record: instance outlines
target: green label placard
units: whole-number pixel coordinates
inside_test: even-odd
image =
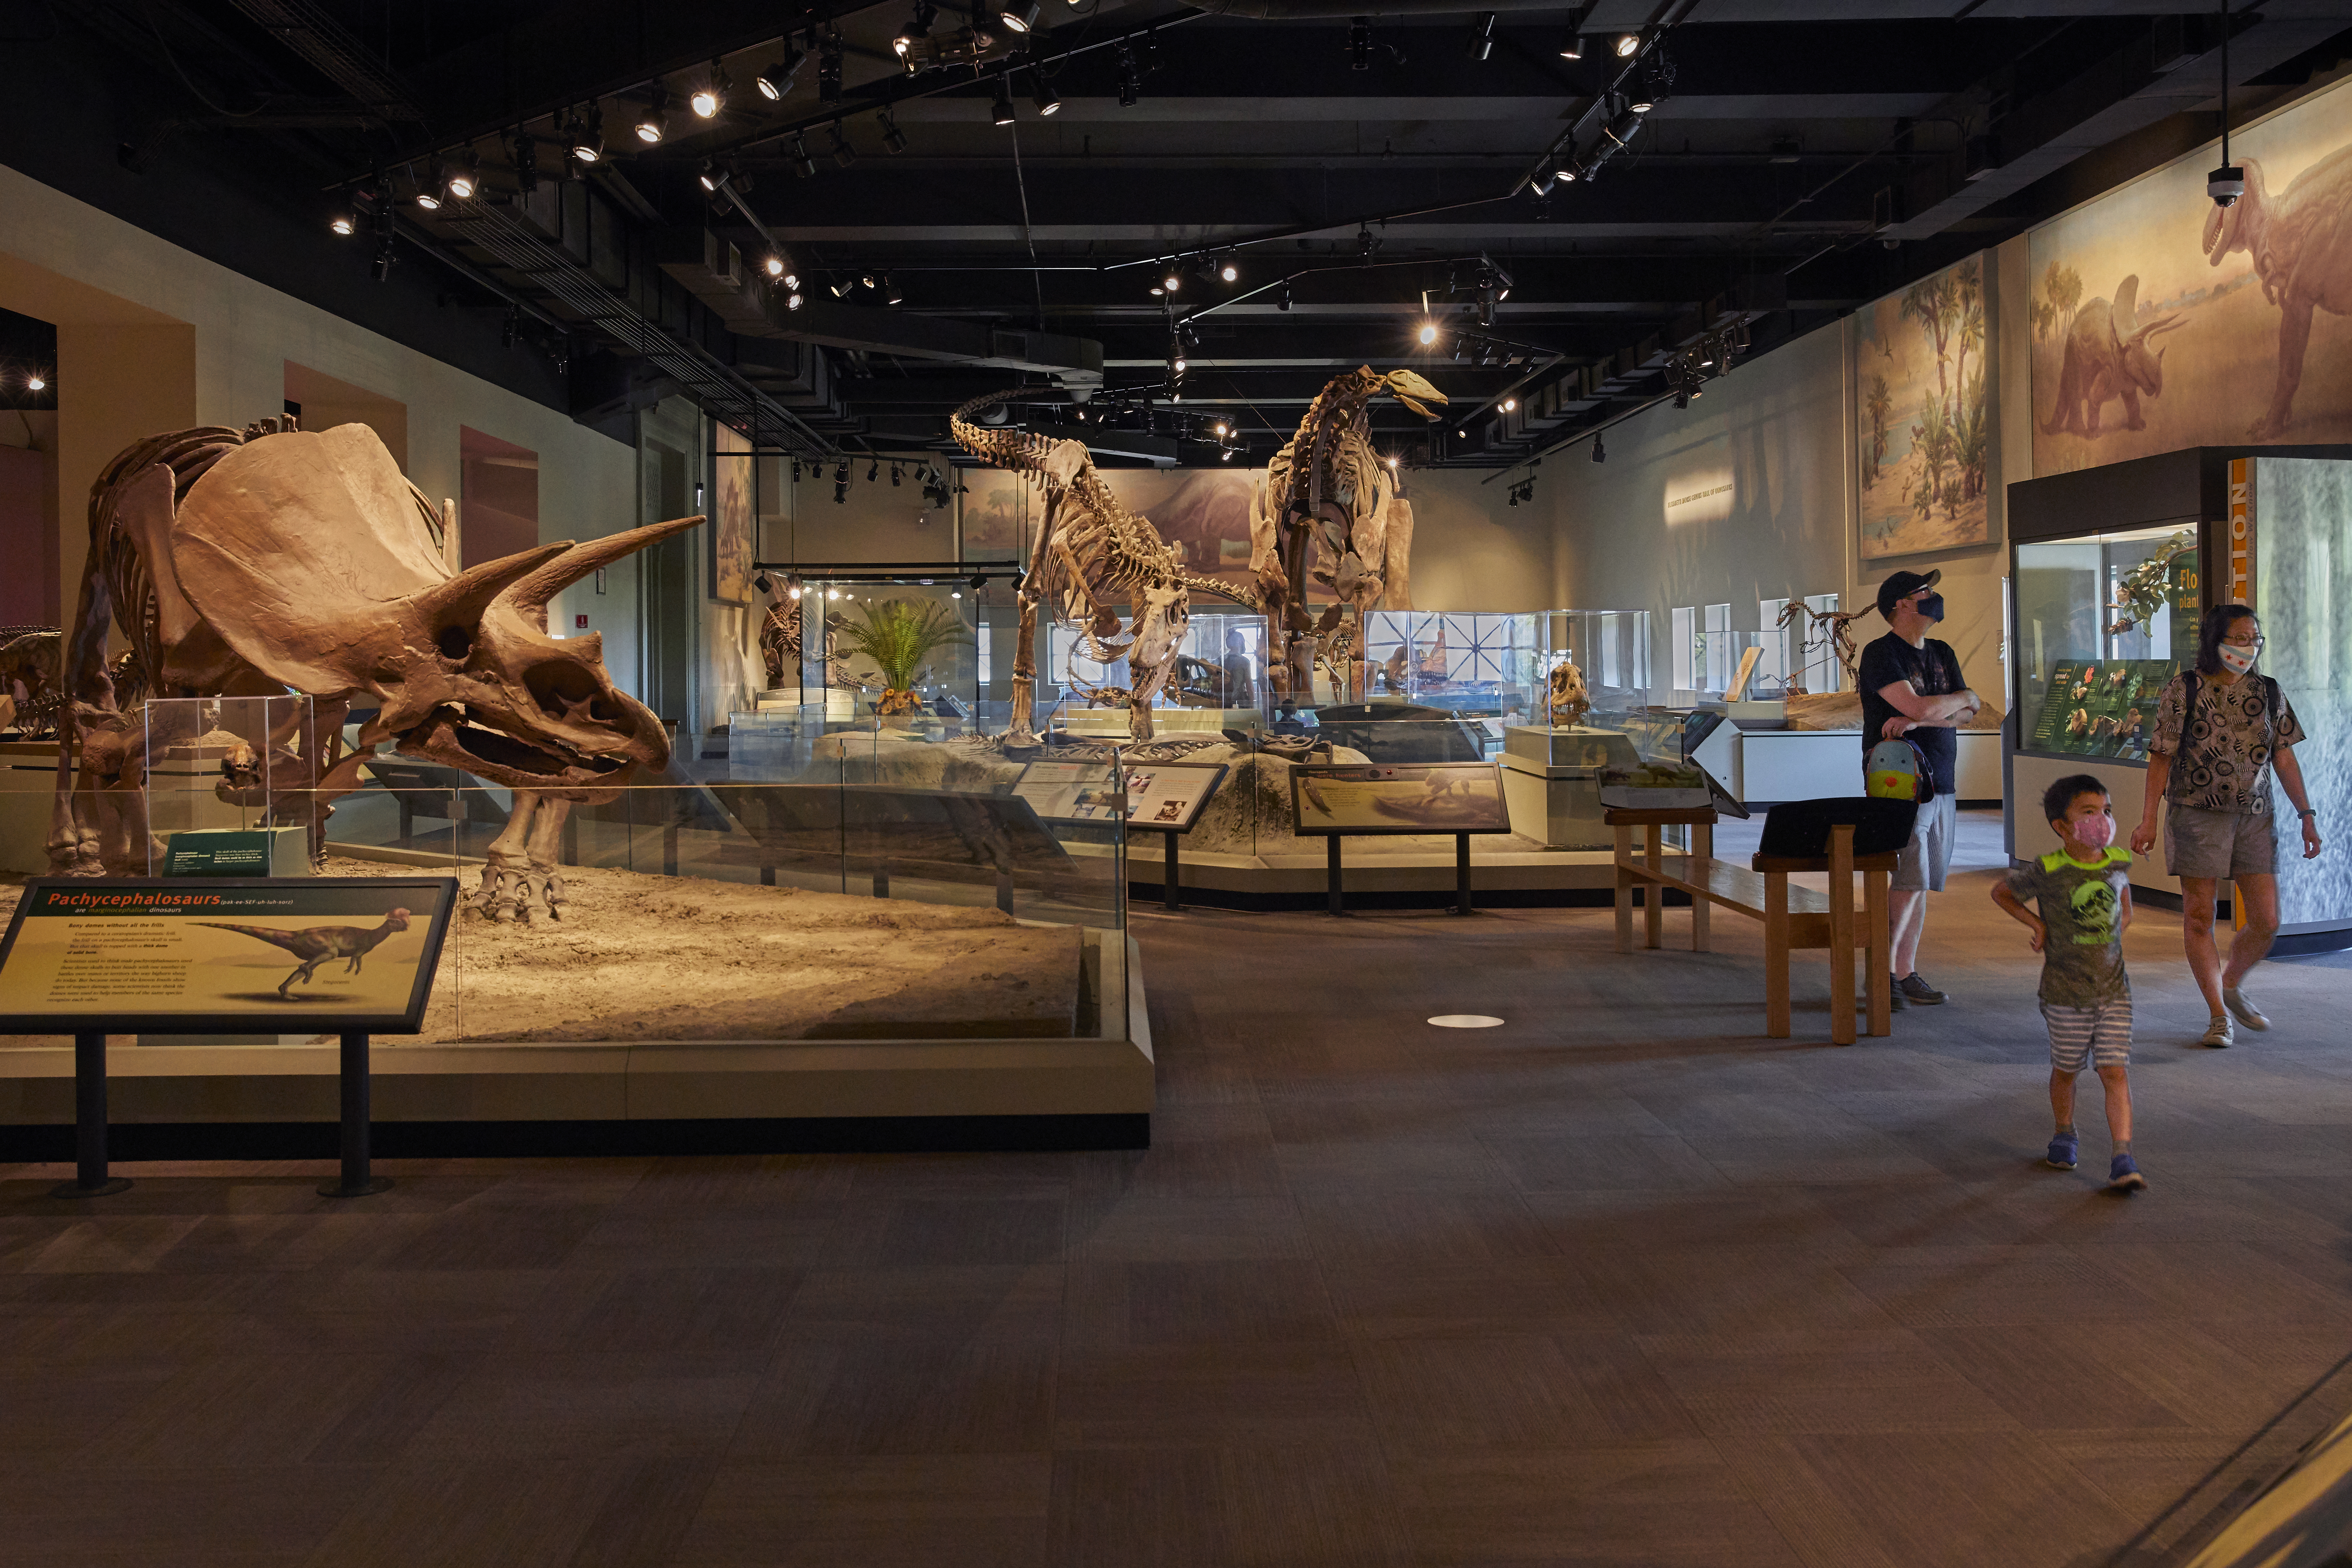
[[[272,835],[260,831],[208,830],[172,834],[168,843],[165,871],[167,877],[266,877],[271,874]]]

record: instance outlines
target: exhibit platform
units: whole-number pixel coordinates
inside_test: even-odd
[[[1156,1079],[1139,953],[1133,941],[1086,931],[1081,1033],[1057,1037],[646,1041],[405,1045],[393,1036],[374,1041],[373,1076],[377,1147],[381,1153],[782,1152],[803,1148],[1112,1148],[1147,1145]],[[306,1045],[150,1045],[120,1035],[108,1044],[110,1117],[121,1158],[318,1157],[334,1151],[339,1051],[331,1037]],[[0,1160],[68,1158],[73,1134],[73,1048],[69,1037],[27,1037],[0,1049]]]

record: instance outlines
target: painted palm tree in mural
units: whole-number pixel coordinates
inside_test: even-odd
[[[1864,484],[1866,489],[1875,482],[1886,454],[1890,425],[1894,412],[1892,390],[1884,374],[1874,372],[1869,388],[1864,396],[1864,408],[1871,426],[1872,434]]]

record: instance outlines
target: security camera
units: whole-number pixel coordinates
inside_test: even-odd
[[[2225,209],[2233,205],[2245,192],[2246,185],[2243,168],[2234,164],[2224,164],[2209,174],[2207,186],[2209,195],[2217,205]]]

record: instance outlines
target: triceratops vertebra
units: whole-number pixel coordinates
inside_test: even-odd
[[[237,431],[213,426],[148,438],[119,455],[92,487],[89,555],[64,663],[70,707],[61,726],[59,794],[48,849],[60,875],[142,874],[149,865],[143,725],[103,661],[110,628],[119,623],[147,690],[160,697],[306,694],[314,699],[317,740],[299,760],[308,785],[314,862],[321,854],[325,804],[357,786],[363,757],[379,742],[515,791],[511,823],[491,847],[478,907],[501,920],[562,903],[552,853],[570,803],[610,798],[639,771],[665,769],[670,751],[661,721],[612,683],[595,636],[559,641],[546,633],[546,605],[556,592],[599,568],[703,520],[680,518],[583,543],[550,543],[455,574],[443,561],[431,504],[408,482],[373,430],[356,424],[309,434],[281,416]],[[354,752],[343,755],[340,734],[351,709],[373,705]]]
[[[2141,396],[2155,397],[2162,393],[2164,349],[2150,350],[2154,338],[2186,324],[2180,312],[2171,312],[2142,324],[2137,318],[2137,294],[2139,279],[2136,274],[2126,277],[2117,287],[2113,303],[2096,298],[2087,302],[2074,314],[2065,340],[2058,395],[2051,419],[2041,426],[2046,435],[2072,431],[2094,437],[2100,433],[2102,405],[2120,395],[2126,407],[2126,429],[2137,431],[2147,427],[2139,407]]]

